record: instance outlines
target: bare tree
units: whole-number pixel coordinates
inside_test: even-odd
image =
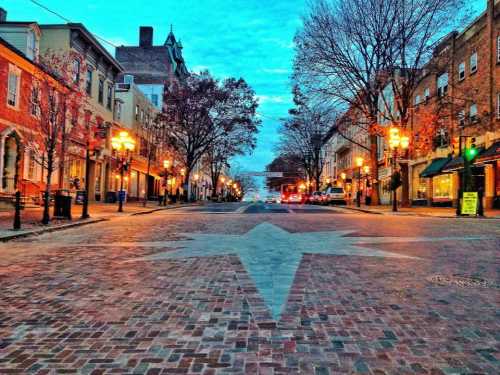
[[[316,0],[304,18],[304,26],[296,35],[296,55],[294,67],[294,78],[307,88],[307,94],[321,98],[342,109],[355,108],[363,114],[370,137],[371,170],[375,181],[372,200],[374,204],[378,204],[378,193],[377,136],[384,137],[384,132],[378,124],[379,101],[395,67],[399,67],[404,71],[422,67],[433,48],[450,24],[449,14],[453,14],[464,1],[458,0]],[[411,91],[407,87],[406,92],[409,98]],[[409,82],[409,87],[414,87],[415,82]]]
[[[192,75],[186,79],[182,86],[175,87],[165,94],[164,110],[167,115],[166,130],[167,143],[177,149],[182,156],[186,171],[184,185],[190,195],[191,191],[189,186],[191,173],[204,154],[220,140],[239,129],[244,132],[257,133],[260,122],[256,117],[256,111],[258,104],[254,91],[243,79],[230,78],[220,82],[212,77],[206,72],[198,76]]]
[[[295,86],[293,90],[295,107],[289,111],[290,117],[284,120],[280,133],[281,138],[279,146],[279,151],[280,155],[295,158],[301,162],[303,170],[306,172],[307,176],[314,184],[315,189],[319,189],[325,158],[325,141],[326,137],[334,123],[334,114],[331,109],[307,99],[302,93],[299,87]]]

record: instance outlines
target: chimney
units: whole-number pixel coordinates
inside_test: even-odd
[[[6,22],[7,18],[7,11],[3,8],[0,7],[0,22]]]
[[[151,47],[153,42],[153,28],[149,26],[142,26],[140,27],[140,31],[139,46],[142,47]]]

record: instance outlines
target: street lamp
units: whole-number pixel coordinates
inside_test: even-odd
[[[198,181],[200,177],[198,173],[195,173],[193,177],[194,180],[195,200],[198,200]]]
[[[397,159],[399,150],[405,151],[409,146],[410,141],[408,136],[401,136],[399,128],[394,127],[389,128],[389,145],[393,152],[392,161],[392,173],[393,177],[392,186],[393,193],[392,204],[392,211],[397,213],[397,193],[395,176],[396,176]]]
[[[168,177],[169,173],[168,169],[169,169],[171,164],[170,160],[166,159],[163,162],[164,171],[165,177],[164,176],[165,186],[165,190],[163,200],[163,205],[166,206],[168,202],[168,183],[169,179]]]
[[[361,157],[357,157],[356,160],[356,165],[358,168],[358,188],[356,193],[356,197],[357,207],[360,207],[361,205],[361,169],[363,165],[364,159]]]
[[[119,155],[120,159],[120,190],[118,194],[118,198],[119,202],[118,212],[123,212],[123,206],[124,194],[123,190],[124,174],[125,169],[128,168],[129,160],[129,153],[135,149],[135,140],[125,131],[121,131],[117,137],[113,137],[111,140],[112,149]]]

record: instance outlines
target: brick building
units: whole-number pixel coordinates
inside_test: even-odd
[[[183,47],[181,42],[177,41],[172,30],[170,32],[163,45],[153,45],[153,28],[148,26],[141,26],[139,32],[139,46],[121,46],[116,48],[116,58],[125,70],[125,75],[124,80],[127,84],[132,78],[134,82],[156,107],[161,110],[164,92],[174,85],[178,83],[188,76],[188,72],[182,54]]]
[[[500,156],[498,152],[500,135],[500,0],[488,0],[487,9],[461,33],[453,32],[437,48],[434,59],[429,63],[438,69],[432,69],[432,73],[425,76],[415,91],[411,122],[413,137],[415,141],[410,163],[410,196],[414,203],[424,203],[436,205],[456,205],[463,175],[464,161],[458,154],[459,136],[474,137],[479,153],[472,166],[472,180],[474,189],[484,191],[485,208],[500,204]]]
[[[37,102],[33,100],[33,94],[38,82],[43,80],[60,93],[65,93],[68,89],[45,71],[36,61],[36,55],[27,55],[0,37],[0,100],[0,197],[10,197],[16,190],[20,190],[23,196],[39,196],[39,192],[45,188],[46,176],[32,151],[40,128],[40,120],[37,108]],[[36,29],[36,23],[27,23],[27,30],[32,28]],[[57,168],[52,181],[57,181]]]

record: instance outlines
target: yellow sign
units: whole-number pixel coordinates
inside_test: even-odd
[[[478,201],[478,193],[476,192],[464,192],[463,195],[461,211],[462,216],[463,215],[477,215]]]

